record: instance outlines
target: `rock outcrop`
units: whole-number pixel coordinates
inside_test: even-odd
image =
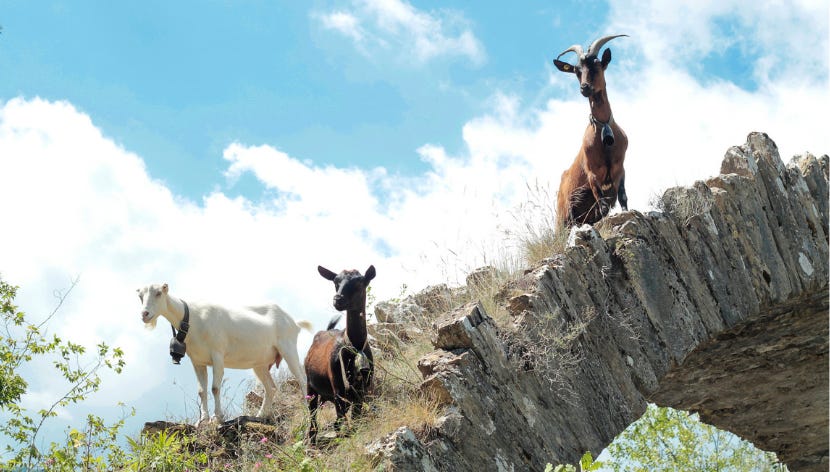
[[[575,463],[585,451],[599,452],[644,412],[647,402],[699,412],[702,420],[735,433],[763,449],[776,452],[792,471],[828,470],[828,157],[798,156],[785,166],[773,141],[763,133],[751,133],[744,145],[728,149],[719,176],[665,192],[658,206],[663,210],[644,214],[632,210],[606,219],[610,234],[603,237],[591,226],[573,229],[567,250],[528,272],[519,286],[533,287],[508,302],[515,329],[499,329],[480,304],[465,305],[435,322],[434,351],[421,360],[422,388],[445,406],[445,413],[424,440],[405,427],[371,447],[384,468],[391,470],[444,471],[494,470],[505,471],[543,470],[546,463]]]

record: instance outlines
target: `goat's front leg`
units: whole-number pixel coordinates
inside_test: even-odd
[[[599,215],[596,219],[597,221],[608,214],[610,209],[608,203],[604,197],[605,193],[602,187],[602,183],[596,174],[591,174],[589,178],[589,186],[599,210]]]
[[[312,446],[315,446],[317,442],[317,434],[318,430],[317,421],[317,411],[321,403],[318,394],[310,389],[308,389],[307,394],[309,398],[308,408],[310,414],[310,418],[308,436],[310,442]]]
[[[214,398],[215,404],[214,415],[211,419],[220,424],[223,420],[223,412],[221,406],[221,393],[220,391],[224,373],[224,358],[220,355],[212,355],[213,371],[211,391]]]
[[[200,401],[200,418],[197,423],[197,426],[208,419],[207,390],[207,366],[193,364],[194,369],[199,385],[198,394]]]
[[[340,396],[336,396],[334,400],[335,408],[337,417],[334,424],[335,433],[339,434],[342,425],[346,419],[345,417],[351,404]]]
[[[628,202],[627,194],[626,194],[624,182],[625,182],[625,176],[623,172],[620,182],[618,192],[618,198],[620,206],[623,211],[627,211],[628,209],[627,200]]]

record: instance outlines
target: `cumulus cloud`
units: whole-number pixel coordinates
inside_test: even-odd
[[[455,156],[427,137],[416,152],[430,168],[420,176],[391,175],[384,169],[341,168],[316,164],[306,156],[290,156],[276,146],[234,142],[223,151],[229,187],[244,174],[251,174],[269,191],[261,201],[229,196],[217,189],[195,202],[176,195],[148,171],[142,159],[104,136],[88,116],[67,102],[15,99],[0,105],[0,201],[4,202],[4,227],[0,258],[3,278],[22,287],[18,302],[30,316],[48,313],[54,306],[53,290],[64,288],[75,275],[81,280],[51,326],[60,335],[89,345],[102,341],[125,348],[127,371],[103,385],[108,389],[97,401],[102,406],[113,398],[143,407],[143,419],[164,408],[180,414],[195,401],[195,380],[188,368],[171,366],[167,353],[168,333],[162,323],[153,333],[143,330],[134,289],[149,283],[168,282],[174,295],[233,303],[276,302],[297,319],[310,319],[320,329],[332,315],[330,286],[315,273],[318,263],[332,269],[378,267],[373,289],[380,300],[397,295],[403,283],[414,289],[440,282],[463,282],[464,274],[478,266],[514,257],[517,244],[503,230],[517,225],[517,208],[528,199],[528,188],[539,185],[553,197],[561,173],[573,159],[588,121],[588,107],[571,76],[552,71],[549,94],[568,98],[550,99],[540,106],[528,105],[508,89],[489,96],[489,111],[463,124],[464,150]],[[653,39],[676,28],[679,33],[662,38],[677,50],[685,40],[707,55],[716,49],[707,29],[686,28],[682,17],[671,16],[654,24],[639,22],[649,7],[630,6],[640,11],[608,27],[616,32],[638,29],[638,34],[612,42],[616,54],[608,70],[609,97],[614,113],[631,139],[626,166],[630,208],[647,209],[649,198],[665,188],[714,175],[728,146],[742,143],[749,130],[766,131],[777,142],[785,160],[800,152],[827,153],[830,147],[819,104],[829,103],[825,56],[815,69],[811,62],[794,63],[787,74],[766,74],[757,89],[748,91],[727,80],[700,81],[682,61],[667,62],[651,51]],[[425,14],[400,1],[359,3],[333,23],[368,38],[371,33],[404,40],[388,32],[396,25],[409,24],[402,35],[420,35],[436,44],[447,37],[445,19]],[[28,400],[33,408],[49,398],[50,378],[37,381]],[[733,38],[738,47],[765,35],[768,24],[745,24],[747,39]],[[806,38],[826,50],[827,26]],[[299,342],[303,355],[311,339],[305,332]],[[811,10],[804,7],[789,18],[804,18]],[[251,376],[230,373],[229,384]],[[810,75],[814,80],[790,80]]]
[[[636,46],[647,62],[664,63],[673,68],[687,70],[696,68],[704,58],[722,56],[727,49],[733,49],[750,62],[753,78],[762,84],[773,85],[785,77],[790,81],[826,84],[828,71],[827,65],[828,49],[827,35],[829,18],[826,2],[811,0],[788,2],[768,0],[753,3],[751,7],[739,0],[708,0],[693,2],[668,2],[661,0],[638,1],[632,0],[611,0],[608,32],[626,32],[636,39]],[[718,76],[717,71],[712,71],[712,75]]]
[[[393,52],[405,58],[400,61],[422,64],[440,57],[463,57],[475,65],[481,65],[486,59],[484,46],[471,30],[467,21],[458,13],[447,11],[424,12],[401,0],[364,0],[352,2],[351,11],[333,11],[314,15],[324,28],[336,31],[351,39],[362,53],[369,55],[377,51]]]

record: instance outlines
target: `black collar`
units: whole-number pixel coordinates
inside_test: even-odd
[[[180,342],[184,342],[184,341],[189,329],[189,308],[187,304],[184,300],[181,300],[184,307],[184,316],[180,324],[178,332],[175,328],[171,322],[171,327],[174,337]]]

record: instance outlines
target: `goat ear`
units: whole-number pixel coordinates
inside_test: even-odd
[[[607,68],[608,64],[611,62],[611,50],[609,49],[605,49],[602,56],[601,63],[603,69]]]
[[[376,275],[376,271],[373,265],[370,265],[368,269],[366,271],[364,275],[364,282],[368,284]]]
[[[335,278],[337,274],[321,266],[318,266],[318,273],[323,277],[328,280],[333,281]]]
[[[554,64],[560,71],[568,73],[574,73],[575,71],[575,67],[570,64],[566,62],[555,59]]]
[[[164,293],[168,293],[169,288],[167,283],[164,283],[162,287],[162,292]]]

